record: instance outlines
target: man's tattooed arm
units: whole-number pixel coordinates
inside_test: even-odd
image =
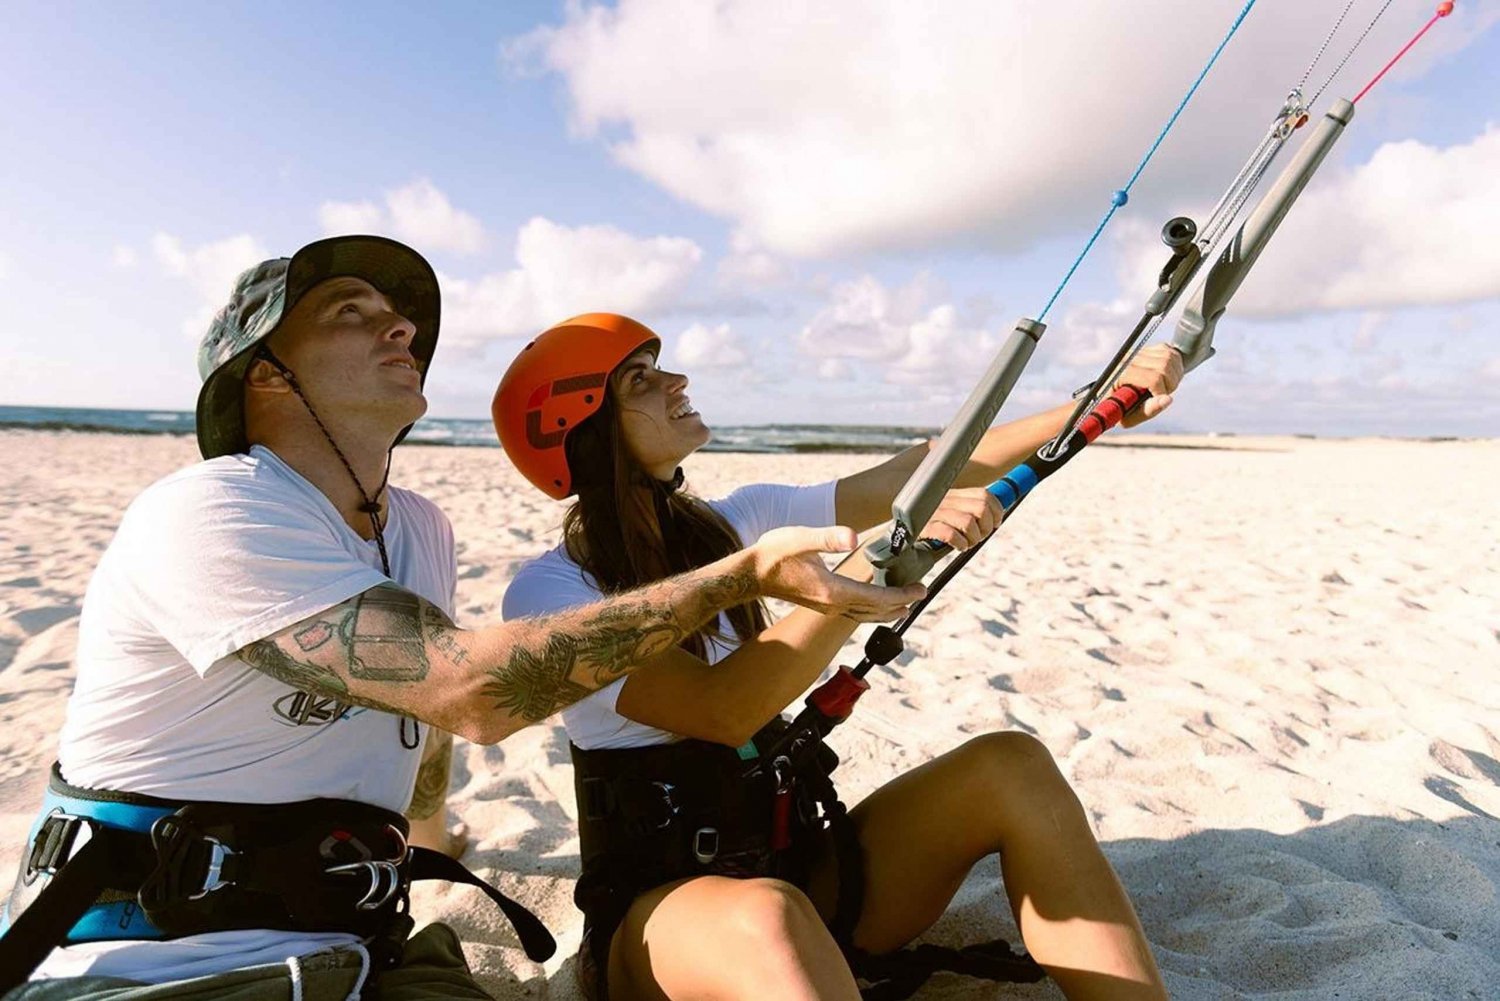
[[[478,742],[492,742],[551,715],[680,643],[684,637],[722,610],[757,597],[757,583],[750,558],[730,559],[605,601],[536,620],[521,620],[473,630],[459,630],[437,606],[393,584],[380,585],[240,650],[243,661],[284,683],[308,692],[393,713],[410,715]]]
[[[416,595],[393,585],[380,585],[291,626],[270,637],[250,643],[239,651],[240,658],[251,666],[291,686],[307,692],[395,714],[418,715],[407,690],[423,682],[431,671],[434,651],[441,657],[446,643],[432,643],[432,636],[439,631],[457,632],[445,613]]]
[[[529,723],[537,722],[622,677],[627,672],[678,645],[693,630],[719,611],[755,598],[754,581],[750,574],[723,574],[695,579],[691,573],[615,600],[531,621],[531,642],[516,642],[503,663],[490,668],[483,690],[496,707]]]

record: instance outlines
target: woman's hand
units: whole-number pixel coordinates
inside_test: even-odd
[[[921,538],[939,541],[957,550],[965,550],[980,543],[996,529],[1004,517],[1004,509],[996,498],[983,488],[962,488],[949,491],[943,498],[933,515],[920,534]]]
[[[1183,376],[1182,355],[1168,344],[1156,344],[1143,349],[1125,370],[1116,385],[1130,385],[1147,391],[1151,394],[1145,403],[1124,417],[1122,424],[1126,427],[1134,427],[1162,413],[1172,403],[1172,395]]]
[[[782,599],[824,614],[835,614],[859,621],[891,621],[903,615],[910,604],[922,598],[927,591],[919,583],[900,587],[884,587],[855,581],[835,573],[826,566],[820,553],[850,553],[857,544],[856,532],[846,527],[816,528],[788,527],[765,533],[749,551],[754,557],[754,571],[762,597]]]

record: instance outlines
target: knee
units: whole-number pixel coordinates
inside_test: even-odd
[[[822,922],[809,898],[797,887],[783,880],[764,878],[739,880],[724,916],[729,931],[760,955],[768,959],[796,948],[798,943],[810,933],[822,927]]]
[[[1059,806],[1079,807],[1077,799],[1047,747],[1037,738],[1021,731],[1004,731],[986,734],[972,739],[963,746],[964,754],[979,774],[980,780],[1002,802],[1014,804],[1018,807]]]

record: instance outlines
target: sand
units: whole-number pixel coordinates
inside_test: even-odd
[[[1168,439],[1122,436],[1123,440],[1193,448],[1098,447],[1045,485],[912,632],[908,653],[874,682],[853,721],[835,735],[844,798],[852,803],[902,770],[981,732],[1014,727],[1040,736],[1073,782],[1140,913],[1174,998],[1500,998],[1500,442],[1319,441],[1296,439]],[[196,455],[186,438],[0,431],[0,865],[12,872],[54,747],[71,679],[78,613],[92,567],[132,495]],[[450,804],[476,838],[465,861],[537,910],[559,938],[559,954],[543,967],[527,962],[498,913],[472,888],[418,888],[415,915],[454,925],[481,980],[499,996],[576,1000],[572,966],[581,924],[568,898],[577,860],[574,799],[562,728],[543,724],[493,747],[458,745]],[[493,622],[515,567],[554,543],[561,509],[525,486],[496,450],[402,447],[394,480],[429,495],[450,513],[459,541],[459,610],[462,623]],[[689,485],[708,496],[750,480],[810,482],[862,468],[870,457],[708,455],[691,460]],[[957,943],[1013,932],[995,864],[977,866],[930,940]],[[1055,986],[995,987],[939,976],[919,998],[1060,998]]]

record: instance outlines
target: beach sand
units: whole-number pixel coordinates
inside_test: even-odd
[[[854,719],[834,735],[842,793],[851,804],[901,771],[984,731],[1019,728],[1043,739],[1073,783],[1139,911],[1174,998],[1500,998],[1500,443],[1150,438],[1123,434],[1119,441],[1194,448],[1097,447],[1044,486],[910,633],[907,653],[873,682]],[[90,573],[130,497],[154,479],[197,458],[188,438],[0,431],[0,866],[12,873],[54,749],[72,676],[78,614]],[[581,925],[569,899],[578,856],[571,772],[562,728],[543,724],[492,747],[458,745],[450,804],[475,837],[465,861],[537,911],[559,937],[559,954],[543,967],[527,961],[497,911],[472,888],[419,886],[414,914],[454,925],[478,974],[499,997],[577,999],[572,967]],[[493,449],[402,447],[392,481],[427,494],[450,514],[459,541],[459,621],[493,622],[516,566],[555,543],[561,508],[528,488]],[[707,496],[753,480],[812,482],[868,466],[871,457],[711,455],[690,460],[689,486]],[[956,944],[1015,933],[992,859],[976,868],[929,940]],[[991,986],[939,975],[919,998],[1060,998],[1055,986]]]

